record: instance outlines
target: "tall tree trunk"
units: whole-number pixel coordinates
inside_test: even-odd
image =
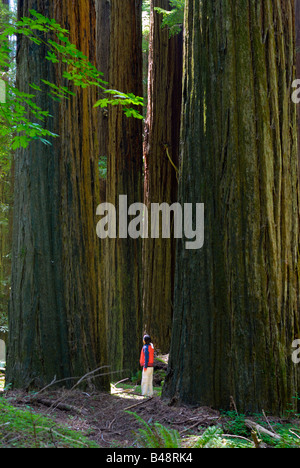
[[[110,28],[111,4],[109,0],[96,1],[96,32],[97,36],[96,45],[97,62],[98,68],[103,74],[103,78],[107,83],[109,80],[109,68],[110,46]],[[98,108],[97,123],[99,146],[98,154],[99,158],[99,165],[103,161],[108,164],[109,148],[109,125],[108,118],[109,108]],[[100,286],[101,284],[100,296],[102,299],[99,312],[106,318],[106,308],[107,282],[105,266],[105,262],[108,245],[107,240],[99,239],[98,242],[99,246],[100,264]],[[107,198],[106,192],[107,182],[107,178],[99,174],[100,194],[100,203],[105,203]],[[103,98],[103,94],[101,90],[97,99]],[[106,333],[107,328],[105,324]]]
[[[142,326],[141,321],[141,243],[141,239],[121,238],[108,239],[107,246],[106,271],[107,287],[107,312],[109,360],[114,371],[125,371],[129,374],[137,371],[139,364],[139,349],[141,345]],[[109,150],[107,192],[107,201],[115,206],[119,213],[119,195],[128,195],[128,205],[142,201],[142,121],[132,118],[127,118],[119,107],[114,107],[109,112]],[[141,96],[143,92],[142,75],[142,39],[141,16],[141,0],[130,0],[126,2],[119,0],[111,3],[110,73],[109,83],[111,88]]]
[[[300,0],[295,0],[295,17],[296,39],[296,78],[300,80]],[[300,179],[300,105],[298,105],[297,108],[297,118],[298,140],[298,150],[299,170],[299,181]]]
[[[9,297],[10,289],[11,259],[11,220],[12,198],[12,178],[11,171],[7,172],[2,172],[1,163],[0,164],[0,334],[0,339],[4,339],[6,342],[6,335]]]
[[[76,96],[70,100],[56,103],[39,94],[37,103],[43,108],[47,105],[53,118],[46,122],[49,129],[60,135],[50,149],[40,142],[32,142],[27,150],[19,150],[16,155],[12,290],[10,308],[8,362],[7,381],[15,387],[40,387],[50,382],[56,374],[57,379],[81,376],[106,363],[106,341],[104,317],[99,316],[100,289],[99,258],[95,228],[95,215],[98,198],[98,152],[95,138],[96,132],[95,112],[92,107],[96,99],[96,91],[89,89],[83,90],[75,89]],[[47,0],[18,0],[18,16],[28,16],[31,8],[50,18],[54,18],[64,27],[70,30],[70,39],[95,64],[95,12],[93,0],[54,2]],[[57,83],[62,83],[62,65],[55,66],[45,59],[46,48],[28,42],[26,38],[20,37],[17,51],[18,69],[18,86],[23,91],[28,91],[29,83],[44,79]],[[104,378],[91,381],[99,388],[108,388],[108,380]]]
[[[3,166],[5,166],[11,157],[8,137],[1,137],[1,159],[4,158],[4,163],[0,160],[0,339],[6,341],[7,335],[7,330],[8,308],[10,287],[11,265],[11,242],[12,206],[13,170]],[[8,22],[9,0],[2,0],[2,4],[7,7],[7,13],[4,8],[1,17],[2,22],[4,23]],[[4,83],[3,88],[4,92],[3,97],[5,97],[5,79],[1,82]],[[2,68],[2,72],[8,71]]]
[[[298,271],[299,253],[299,197],[296,134],[296,110],[291,100],[295,66],[294,39],[294,12],[290,1],[273,2],[269,1],[187,0],[186,17],[183,142],[182,157],[181,202],[205,202],[205,247],[197,253],[184,250],[184,242],[179,242],[176,280],[175,317],[168,375],[164,392],[165,397],[227,409],[233,396],[239,411],[268,411],[277,413],[297,405],[295,397],[300,387],[300,368],[294,365],[291,358],[292,341],[299,336],[299,284]]]
[[[162,29],[162,16],[153,9],[157,7],[169,10],[169,0],[152,0],[151,4],[148,91],[148,109],[147,113],[144,148],[145,168],[145,203],[148,208],[154,203],[165,203],[172,204],[177,201],[177,193],[178,189],[177,174],[173,164],[178,167],[179,151],[182,89],[182,60],[183,56],[182,41],[183,37],[182,33],[169,39],[169,32],[167,28]],[[164,239],[145,239],[143,250],[143,287],[144,329],[150,334],[156,346],[164,353],[168,353],[170,346],[173,305],[175,258],[175,248],[176,242],[174,238]]]

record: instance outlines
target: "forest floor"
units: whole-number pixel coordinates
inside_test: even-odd
[[[39,400],[28,402],[28,396],[20,393],[9,394],[9,399],[13,405],[19,408],[28,408],[28,403],[35,413],[53,418],[56,424],[65,426],[74,431],[79,431],[91,440],[95,441],[99,446],[108,448],[113,447],[126,448],[134,446],[136,439],[136,434],[141,427],[139,421],[132,415],[125,412],[129,409],[137,414],[147,423],[158,422],[185,435],[199,433],[197,427],[195,432],[195,422],[198,427],[206,428],[218,422],[220,414],[207,408],[201,408],[193,409],[185,407],[170,407],[162,401],[160,397],[155,397],[150,401],[136,395],[125,394],[104,394],[98,393],[88,394],[77,391],[70,392],[66,391],[44,393]],[[55,405],[49,410],[50,401]],[[63,402],[57,407],[55,402]],[[143,404],[130,408],[138,403]],[[194,429],[187,430],[191,425]]]
[[[141,396],[140,386],[123,382],[111,387],[111,393],[85,392],[78,390],[46,390],[38,395],[17,391],[6,391],[3,395],[6,401],[17,410],[30,410],[34,415],[50,417],[53,422],[53,428],[63,426],[72,431],[82,434],[89,440],[104,448],[122,448],[137,447],[139,430],[143,427],[137,417],[127,412],[135,413],[149,425],[157,422],[170,429],[176,429],[182,439],[199,437],[208,427],[220,425],[228,440],[236,434],[242,444],[243,437],[251,443],[251,430],[245,426],[245,417],[237,414],[236,409],[226,414],[207,407],[171,406],[167,402],[161,399],[161,387],[155,387],[154,397],[150,399]],[[300,439],[299,435],[300,428],[299,419],[294,420],[274,418],[266,419],[259,423],[267,428],[282,429],[285,425],[287,432],[291,426],[298,434],[294,437],[296,444]],[[164,365],[161,360],[155,373],[155,380],[159,385],[159,380],[163,377]],[[270,437],[271,443],[275,442]]]

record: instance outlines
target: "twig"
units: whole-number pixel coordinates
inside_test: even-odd
[[[251,440],[241,436],[228,434],[222,434],[222,437],[233,438],[244,440],[250,443],[252,443],[252,441]]]
[[[131,391],[131,389],[122,389],[124,390],[114,391],[114,392],[115,395],[120,394],[125,394],[123,393],[130,395],[137,396],[141,396],[141,394],[136,392]]]
[[[71,391],[77,386],[86,378],[90,376],[96,372],[101,369],[108,368],[111,366],[103,366],[99,368],[98,368],[93,371],[89,372],[82,377],[80,379],[72,388]],[[56,383],[61,382],[61,381],[56,381],[56,376],[53,381],[47,386],[39,392],[32,397],[33,400],[43,391]],[[61,404],[64,398],[60,398],[54,402],[53,403],[50,407],[50,410],[56,409],[57,405]],[[106,373],[100,374],[92,377],[95,378],[113,373],[115,372],[110,372]],[[62,382],[64,380],[68,380],[73,379],[75,378],[68,378],[66,379],[62,379]]]
[[[54,376],[54,378],[52,382],[51,383],[47,385],[34,395],[32,398],[36,397],[53,385],[72,380],[76,380],[79,379],[79,383],[78,381],[72,389],[73,389],[82,382],[85,378],[93,373],[94,373],[101,369],[109,368],[111,366],[104,366],[90,372],[86,374],[82,377],[70,377],[58,380],[56,380],[56,376]],[[113,372],[108,372],[110,373],[100,374],[99,375],[92,377],[95,378],[96,378],[100,376],[115,373]]]
[[[180,432],[180,435],[188,431],[201,424],[201,421],[198,420],[197,423],[194,424],[188,428]]]
[[[54,376],[54,378],[51,383],[42,388],[42,389],[31,397],[31,399],[35,398],[47,389],[55,384],[61,383],[68,380],[76,380],[77,378],[78,377],[71,378],[67,378],[56,381],[56,376]]]
[[[129,380],[131,379],[127,378],[122,380],[121,380],[114,384],[114,387],[118,387],[116,386],[119,385],[119,384]]]
[[[152,397],[146,400],[143,400],[143,401],[133,405],[124,409],[123,411],[126,411],[138,406],[148,402],[152,400],[154,398]]]
[[[111,367],[109,366],[102,366],[94,370],[87,373],[79,379],[79,381],[71,388],[71,392],[73,390],[83,382],[81,381],[83,381],[90,376],[91,376],[100,370]],[[92,377],[95,378],[96,378],[96,376]]]
[[[108,428],[109,431],[116,420],[116,418],[115,418],[109,423]]]
[[[191,423],[191,422],[196,420],[199,421],[199,416],[197,417],[191,418],[187,420],[181,421],[176,421],[176,425],[180,425],[184,424]],[[168,425],[169,424],[173,424],[173,421],[167,420]]]
[[[289,432],[295,436],[296,438],[300,439],[300,436],[298,435],[290,429],[289,428]]]
[[[11,424],[10,422],[6,422],[8,423],[5,423],[1,425],[0,426],[1,429],[2,427],[7,426]]]
[[[238,417],[239,415],[235,401],[232,395],[230,398],[230,400],[232,405],[237,415]]]
[[[276,433],[272,427],[266,415],[264,410],[262,410],[262,413],[272,433],[276,435],[279,435],[277,434]]]

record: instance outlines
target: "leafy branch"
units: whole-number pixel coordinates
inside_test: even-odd
[[[2,25],[0,37],[0,69],[10,69],[12,61],[12,47],[8,38],[18,35],[23,35],[36,45],[43,45],[47,47],[46,59],[54,64],[60,63],[64,64],[64,70],[61,76],[71,85],[84,89],[94,86],[100,89],[106,96],[96,102],[94,107],[104,107],[120,105],[127,117],[144,118],[137,110],[137,106],[143,106],[143,98],[131,94],[126,94],[117,90],[107,89],[109,84],[102,79],[103,75],[69,39],[69,31],[63,28],[53,19],[48,18],[32,9],[30,13],[32,17],[24,17],[19,21]],[[70,99],[75,94],[71,86],[57,85],[47,80],[42,79],[40,83],[33,83],[29,85],[35,94],[24,93],[11,84],[7,85],[7,97],[6,102],[0,104],[0,136],[4,137],[12,134],[12,150],[21,147],[26,148],[32,140],[38,139],[45,144],[50,144],[49,137],[57,137],[58,135],[44,128],[45,120],[50,117],[49,112],[41,109],[36,103],[36,94],[47,91],[48,95],[57,102],[63,99]],[[31,122],[33,117],[36,122]]]
[[[170,0],[171,9],[170,11],[157,7],[153,9],[163,15],[162,28],[168,28],[170,37],[174,36],[178,34],[182,31],[182,27],[184,19],[184,14],[185,0]]]

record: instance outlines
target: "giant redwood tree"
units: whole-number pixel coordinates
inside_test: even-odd
[[[295,66],[294,19],[293,2],[264,0],[213,0],[187,0],[185,16],[185,60],[182,164],[180,190],[181,202],[205,203],[205,247],[197,252],[184,250],[184,242],[178,244],[174,322],[169,367],[164,393],[165,397],[227,409],[232,396],[239,411],[261,411],[280,412],[297,404],[296,395],[300,388],[300,369],[291,360],[292,341],[299,336],[299,198],[296,129],[296,110],[291,97]]]
[[[15,159],[15,192],[12,267],[12,285],[9,322],[9,341],[7,371],[7,382],[22,388],[37,387],[47,384],[56,376],[57,380],[66,378],[79,377],[106,363],[106,339],[104,317],[99,315],[101,297],[99,293],[99,254],[95,226],[95,213],[99,198],[97,133],[94,106],[97,95],[91,87],[84,90],[72,88],[75,94],[71,99],[59,103],[51,100],[46,92],[37,96],[37,102],[40,107],[48,109],[53,117],[46,122],[47,128],[60,135],[49,148],[38,141],[33,141],[28,148],[19,150]],[[50,18],[54,18],[64,27],[70,31],[70,39],[89,59],[92,63],[96,63],[95,50],[95,6],[93,0],[55,2],[48,0],[18,0],[18,17],[28,16],[31,8]],[[45,60],[46,46],[36,44],[21,36],[18,40],[17,61],[17,80],[19,89],[28,93],[30,83],[41,84],[42,79],[58,84],[64,84],[62,77],[63,66]],[[92,381],[99,388],[108,388],[106,379]]]
[[[11,158],[10,143],[8,137],[2,136],[0,144],[1,145],[0,154],[0,336],[6,340],[7,333],[6,333],[8,309],[10,282],[11,256],[11,219],[12,197],[12,181]],[[0,3],[1,13],[1,22],[4,23],[8,21],[8,12],[9,0],[2,0],[2,6]],[[0,98],[5,99],[5,80],[2,80],[2,86],[3,94]],[[8,70],[2,69],[2,74]],[[6,123],[1,121],[0,126]]]
[[[118,105],[109,110],[109,129],[107,191],[107,201],[115,206],[119,217],[120,212],[125,219],[124,232],[118,232],[118,239],[108,239],[106,259],[106,301],[109,360],[113,369],[117,371],[126,371],[130,374],[138,369],[139,363],[139,353],[142,335],[141,290],[141,239],[126,238],[126,226],[127,210],[119,206],[119,195],[127,195],[128,208],[133,203],[142,202],[142,171],[143,167],[142,152],[142,121],[134,118],[127,118]],[[125,2],[118,0],[111,3],[111,24],[110,47],[109,78],[110,87],[128,93],[133,93],[138,96],[142,96],[143,92],[142,73],[142,4],[141,0],[129,0]]]
[[[295,0],[295,17],[296,39],[296,78],[300,80],[300,2],[299,0]],[[297,109],[297,117],[298,139],[298,158],[300,162],[300,106],[298,106]],[[299,165],[299,171],[300,169],[300,163]],[[300,172],[299,174],[299,180],[300,178]]]
[[[182,90],[182,60],[183,56],[182,43],[182,32],[170,38],[168,28],[162,29],[162,15],[155,10],[156,6],[169,11],[170,6],[169,0],[151,0],[148,88],[148,105],[145,129],[144,155],[145,161],[145,203],[148,208],[154,203],[165,203],[172,204],[177,201],[179,152]],[[144,330],[151,334],[156,346],[164,353],[169,353],[173,308],[174,279],[175,263],[175,241],[173,236],[169,239],[163,239],[161,235],[159,239],[145,239],[143,246],[143,286]]]

